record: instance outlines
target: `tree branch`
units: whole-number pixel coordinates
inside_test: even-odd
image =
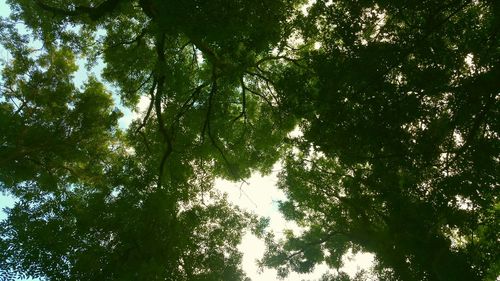
[[[219,59],[216,53],[206,44],[200,40],[196,39],[192,39],[191,41],[196,47],[198,49],[208,56],[208,57],[214,61],[214,63],[219,61]]]
[[[271,101],[266,97],[262,94],[257,92],[258,91],[256,91],[245,86],[245,90],[246,90],[252,94],[253,94],[261,98],[267,103],[269,107],[273,108],[274,107]]]
[[[244,117],[245,122],[245,124],[247,120],[246,109],[246,88],[243,77],[241,77],[240,81],[242,89],[242,109],[240,114],[231,121],[231,123],[233,123],[242,117]]]
[[[275,84],[274,83],[271,79],[260,73],[256,72],[248,71],[248,70],[244,72],[250,75],[261,79],[264,83],[267,88],[267,89],[274,100],[276,104],[280,104],[279,103],[278,99],[273,93],[276,88]],[[257,69],[262,72],[264,71],[259,68]]]
[[[136,129],[135,134],[139,133],[142,137],[146,146],[147,151],[151,153],[151,152],[147,138],[144,132],[140,130],[145,127],[150,116],[153,106],[155,99],[154,91],[156,87],[156,79],[154,79],[153,82],[152,86],[150,90],[150,103],[146,114],[138,128]]]
[[[148,27],[150,26],[145,26],[137,36],[129,40],[122,41],[120,42],[114,43],[111,45],[109,45],[109,48],[115,48],[121,45],[130,45],[136,43],[137,43],[138,46],[141,39],[142,40],[147,33],[149,28]]]
[[[147,112],[142,122],[138,128],[136,129],[136,133],[138,133],[146,124],[152,110],[155,99],[155,96],[154,91],[157,85],[157,82],[155,77],[153,80],[153,83],[149,93],[150,97],[150,104],[149,104]],[[149,81],[149,78],[148,79]]]
[[[346,235],[345,233],[338,231],[333,231],[329,233],[326,233],[326,236],[316,241],[313,241],[305,243],[304,247],[297,251],[289,255],[284,259],[287,261],[300,254],[302,254],[309,249],[314,246],[323,244],[324,243],[331,239],[332,239],[333,236],[338,235]]]
[[[165,76],[163,67],[165,64],[165,55],[164,51],[165,39],[165,35],[166,34],[162,33],[158,36],[156,44],[157,58],[159,66],[157,70],[157,87],[156,94],[154,99],[155,109],[159,130],[164,140],[167,144],[167,146],[162,157],[160,164],[157,188],[160,189],[162,188],[162,182],[164,169],[166,161],[173,151],[172,146],[172,140],[170,135],[165,126],[162,116],[162,111],[161,107],[162,103],[162,97],[164,89],[165,80]]]
[[[54,14],[66,17],[81,16],[88,16],[91,20],[96,21],[115,10],[122,0],[109,0],[105,1],[98,5],[94,7],[80,6],[76,6],[74,9],[70,10],[51,6],[44,3],[40,0],[35,0],[36,4],[42,9],[46,11],[50,12]]]
[[[305,66],[300,64],[299,61],[303,60],[305,59],[296,59],[288,57],[284,55],[278,55],[276,56],[271,56],[265,57],[257,61],[255,64],[256,67],[259,67],[262,63],[273,60],[284,60],[290,62],[296,66],[301,68],[304,69],[309,69]]]
[[[217,143],[212,133],[210,123],[211,112],[212,108],[213,98],[217,91],[217,83],[216,79],[217,79],[215,72],[215,68],[213,68],[212,81],[212,88],[209,95],[207,114],[202,131],[202,142],[204,142],[205,131],[207,132],[212,145],[217,149],[220,154],[233,177],[240,178],[237,171],[235,171],[231,164],[225,155],[224,151],[220,147]]]
[[[208,85],[208,83],[203,83],[195,88],[189,98],[185,101],[181,107],[179,112],[176,115],[175,119],[171,125],[171,129],[172,131],[175,124],[176,126],[179,122],[181,117],[193,106],[196,101],[196,96],[200,94],[202,89]]]

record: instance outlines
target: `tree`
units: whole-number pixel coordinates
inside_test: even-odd
[[[271,50],[287,31],[285,27],[288,12],[296,4],[286,1],[260,2],[240,1],[231,5],[190,1],[180,4],[161,1],[11,1],[12,16],[2,21],[1,41],[14,57],[3,70],[1,113],[0,181],[2,190],[13,195],[19,200],[2,223],[0,234],[0,276],[5,279],[17,276],[45,277],[51,280],[247,280],[241,269],[241,255],[236,248],[245,230],[258,226],[256,218],[231,205],[212,188],[215,176],[242,181],[253,170],[268,171],[278,158],[282,141],[294,125],[293,118],[286,118],[273,108],[276,100],[264,73],[270,62],[278,59],[271,56]],[[149,97],[151,102],[142,120],[136,120],[125,132],[116,126],[120,113],[113,105],[111,94],[101,82],[91,76],[81,90],[73,84],[72,75],[76,71],[75,56],[85,56],[91,64],[101,57],[106,65],[103,75],[107,82],[118,86],[123,103],[133,109],[141,96]],[[20,20],[31,35],[42,43],[42,49],[34,51],[27,35],[21,35],[16,26]]]
[[[307,228],[299,237],[290,233],[285,241],[278,242],[268,239],[268,251],[262,262],[265,266],[277,267],[285,276],[289,270],[308,272],[314,265],[324,261],[334,268],[338,266],[345,251],[350,248],[376,253],[379,267],[392,270],[395,280],[494,280],[498,277],[499,247],[485,242],[498,240],[498,209],[499,119],[498,80],[499,76],[498,4],[486,1],[405,2],[389,1],[317,1],[309,10],[309,16],[298,19],[306,45],[317,41],[322,47],[317,50],[305,47],[301,52],[307,63],[306,70],[290,68],[280,84],[287,96],[286,109],[301,119],[303,137],[290,143],[296,150],[288,153],[279,186],[288,194],[289,201],[281,203],[282,213]],[[489,231],[488,239],[482,239],[485,228]]]
[[[13,14],[1,22],[0,41],[14,58],[4,67],[0,105],[0,188],[19,199],[0,229],[0,276],[7,279],[13,276],[46,277],[51,280],[245,280],[236,246],[247,228],[265,236],[268,248],[261,265],[277,268],[282,277],[290,270],[306,272],[322,261],[337,269],[346,250],[369,251],[378,255],[374,273],[382,280],[495,280],[499,268],[498,229],[498,125],[499,5],[494,1],[316,1],[302,14],[303,1],[216,1],[108,0],[100,1],[10,0]],[[267,172],[279,158],[284,164],[279,183],[290,199],[280,205],[284,215],[307,228],[301,236],[288,232],[284,241],[275,241],[254,216],[232,206],[212,188],[215,176],[242,181],[253,171]],[[148,110],[125,131],[117,127],[119,115],[107,85],[93,76],[79,89],[72,80],[76,57],[85,57],[90,65],[102,59],[106,66],[102,74],[107,83],[115,86],[124,105],[134,109],[141,97],[149,98]],[[20,22],[43,47],[36,51],[15,25]],[[294,140],[286,137],[298,122],[304,136]],[[322,279],[349,280],[348,275],[326,275]],[[353,279],[365,278],[362,272]]]

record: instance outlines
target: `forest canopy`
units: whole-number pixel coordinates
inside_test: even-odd
[[[291,272],[306,273],[323,262],[332,270],[320,280],[416,280],[497,280],[500,273],[500,203],[499,199],[500,105],[500,1],[488,0],[405,1],[388,0],[326,1],[283,0],[185,1],[153,0],[8,0],[12,13],[0,21],[0,44],[10,55],[1,68],[0,101],[0,190],[18,200],[0,223],[0,281],[26,277],[57,280],[249,280],[241,266],[242,254],[237,247],[246,231],[251,231],[266,242],[266,251],[258,265],[276,269],[281,279]],[[282,165],[278,185],[288,196],[279,206],[283,216],[304,228],[302,233],[287,232],[284,239],[277,239],[265,220],[230,204],[225,196],[213,188],[216,177],[242,182],[254,172],[269,173],[278,160]],[[348,251],[374,253],[376,262],[372,270],[350,277],[337,271]],[[114,93],[126,108],[135,109],[141,99],[150,101],[145,111],[126,128],[117,126],[122,114],[113,99]],[[86,60],[89,69],[98,64],[105,65],[101,74],[89,76],[82,86],[74,82],[79,60]],[[293,129],[302,132],[298,138],[288,135]]]

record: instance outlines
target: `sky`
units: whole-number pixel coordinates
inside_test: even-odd
[[[270,222],[269,229],[273,230],[278,238],[283,233],[284,229],[291,229],[295,232],[300,232],[301,230],[295,223],[285,220],[278,210],[278,201],[283,200],[287,200],[285,194],[277,188],[276,183],[280,165],[276,164],[271,175],[266,175],[254,174],[242,184],[241,182],[230,182],[219,179],[217,179],[215,184],[216,188],[223,192],[227,193],[229,202],[234,204],[245,210],[253,212],[260,216],[270,218]],[[256,260],[262,257],[265,249],[264,242],[247,232],[238,248],[243,252],[243,268],[247,275],[253,280],[260,280],[264,281],[271,280],[276,280],[276,271],[271,269],[259,270]],[[353,276],[357,270],[369,267],[373,259],[373,255],[369,254],[358,254],[344,259],[344,267],[340,269]],[[120,126],[125,129],[134,118],[140,118],[141,114],[149,104],[147,99],[142,98],[135,113],[121,106],[118,107],[124,112],[124,116],[120,121]],[[303,274],[291,273],[285,280],[293,281],[310,280],[318,279],[323,274],[330,271],[326,265],[319,265],[311,274]],[[78,71],[75,75],[75,83],[80,85],[85,81],[88,74],[83,66],[85,62],[82,60],[77,60],[80,66]],[[0,194],[0,209],[12,207],[14,203],[14,199],[4,194]],[[10,11],[4,0],[0,0],[0,16],[7,16]],[[98,77],[104,65],[101,62],[92,69],[93,74]],[[8,59],[8,53],[0,47],[0,59]],[[6,217],[4,212],[0,210],[0,221]],[[119,106],[119,99],[115,101]],[[111,89],[111,91],[116,91],[116,89]]]

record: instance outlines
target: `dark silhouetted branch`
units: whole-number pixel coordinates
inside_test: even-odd
[[[243,77],[240,79],[240,83],[242,88],[242,93],[241,91],[242,97],[242,109],[240,114],[232,120],[232,124],[233,123],[242,117],[244,117],[245,122],[245,124],[247,119],[246,112],[246,88]]]
[[[221,147],[217,143],[212,133],[211,128],[210,122],[211,114],[213,103],[213,99],[217,91],[217,78],[215,74],[215,69],[213,69],[212,82],[212,87],[209,95],[208,106],[207,112],[203,128],[201,138],[204,143],[204,137],[207,132],[211,143],[217,150],[220,154],[233,177],[240,178],[237,171],[235,171],[233,167],[225,155],[225,154]]]
[[[133,38],[129,40],[121,41],[108,46],[108,48],[115,48],[119,46],[126,45],[130,45],[136,43],[137,43],[138,46],[141,39],[142,40],[149,30],[149,26],[145,26],[138,35]]]
[[[172,140],[170,135],[164,123],[162,116],[162,98],[164,90],[165,80],[165,76],[163,67],[165,64],[165,55],[164,51],[165,39],[165,34],[162,33],[158,36],[156,44],[157,58],[159,66],[159,69],[157,69],[157,85],[156,94],[154,98],[155,109],[159,130],[164,140],[168,144],[163,154],[160,164],[158,182],[156,187],[161,190],[164,168],[167,160],[173,151],[172,146]]]
[[[49,12],[53,13],[53,14],[67,17],[80,16],[88,16],[91,20],[96,21],[108,14],[114,11],[118,5],[122,0],[109,0],[105,1],[98,5],[94,7],[81,6],[77,6],[70,10],[51,6],[44,3],[40,0],[36,0],[36,4],[42,9]]]
[[[272,103],[267,97],[260,93],[252,89],[245,86],[245,90],[259,97],[265,101],[268,105],[269,107],[273,108],[273,104]]]
[[[185,101],[181,107],[179,112],[176,115],[175,119],[172,124],[171,126],[171,130],[173,130],[174,125],[176,125],[180,122],[180,118],[193,106],[196,101],[196,97],[200,94],[202,89],[208,85],[208,83],[203,83],[192,90],[192,93],[189,98]]]
[[[149,118],[150,114],[152,110],[155,99],[155,95],[154,92],[157,85],[157,82],[155,77],[153,80],[153,83],[150,89],[149,95],[150,97],[150,103],[147,110],[145,117],[144,117],[142,122],[138,128],[136,129],[136,133],[140,131],[146,124]],[[149,78],[141,85],[143,85],[151,78]],[[142,87],[143,86],[139,87],[142,88]]]

